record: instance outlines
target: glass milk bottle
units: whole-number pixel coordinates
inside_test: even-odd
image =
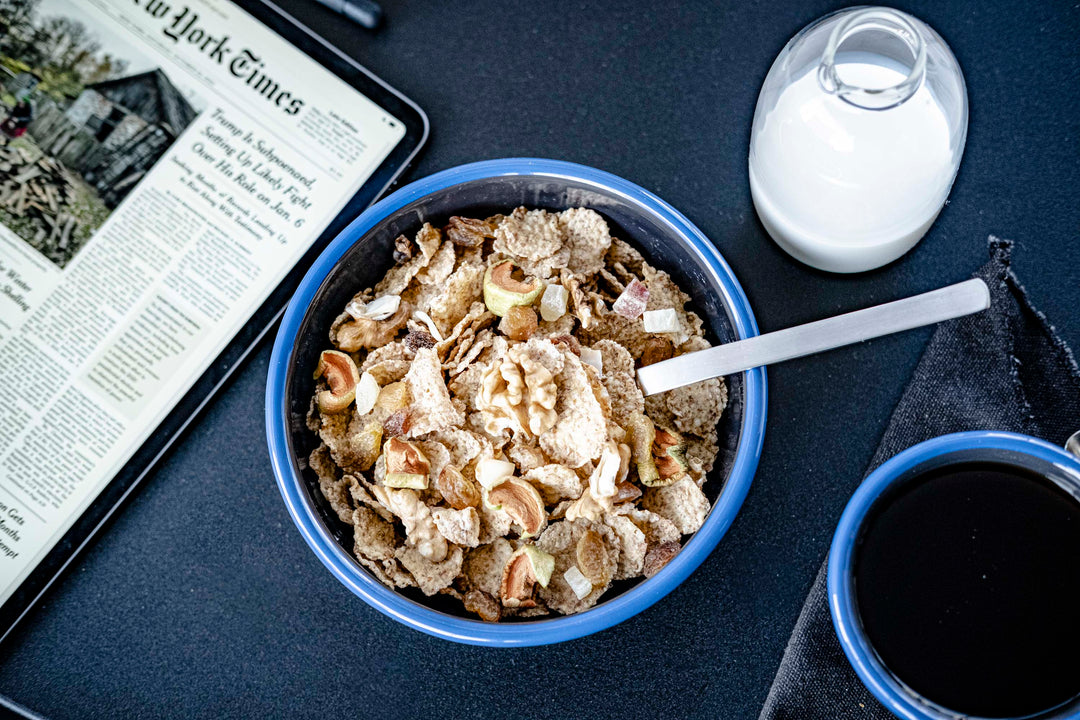
[[[933,29],[912,16],[884,7],[857,7],[833,13],[809,25],[790,40],[771,67],[758,98],[750,141],[749,172],[753,201],[765,229],[784,250],[802,262],[826,271],[850,273],[876,268],[901,256],[920,240],[943,207],[956,174],[965,144],[968,114],[966,89],[961,71],[950,49]]]

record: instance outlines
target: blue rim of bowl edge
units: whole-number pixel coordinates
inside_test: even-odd
[[[894,714],[905,720],[940,720],[957,716],[942,712],[912,698],[882,664],[859,625],[852,574],[849,570],[854,562],[855,544],[860,526],[873,503],[894,480],[932,458],[959,451],[984,448],[1012,451],[1033,456],[1067,470],[1080,480],[1080,461],[1063,449],[1043,440],[1015,433],[999,431],[970,431],[950,434],[922,442],[903,451],[881,465],[864,480],[850,499],[842,514],[830,547],[827,574],[827,595],[834,628],[845,655],[862,682],[880,702]]]
[[[344,253],[380,221],[405,206],[429,194],[457,184],[500,176],[533,175],[577,180],[603,187],[644,208],[675,229],[712,271],[739,339],[759,334],[746,296],[731,269],[703,233],[676,209],[643,188],[607,172],[569,162],[531,158],[512,158],[477,162],[441,171],[405,186],[363,212],[334,239],[309,269],[285,311],[273,348],[268,375],[265,413],[271,462],[282,495],[292,519],[311,549],[338,580],[380,612],[424,633],[460,643],[503,647],[545,645],[578,638],[610,627],[642,611],[670,592],[702,563],[731,525],[748,491],[759,460],[764,436],[767,394],[765,369],[759,368],[744,373],[746,404],[738,451],[727,481],[705,524],[661,572],[624,593],[583,613],[534,622],[498,624],[455,617],[423,606],[382,585],[351,558],[322,524],[304,498],[303,484],[289,451],[287,410],[283,403],[289,358],[302,320],[321,284]]]

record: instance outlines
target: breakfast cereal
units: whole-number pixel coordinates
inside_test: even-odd
[[[393,266],[373,288],[359,290],[330,327],[330,344],[320,356],[308,424],[321,442],[307,461],[333,514],[353,530],[353,551],[359,563],[387,586],[458,599],[465,610],[488,622],[582,612],[633,579],[653,576],[678,553],[684,539],[702,525],[711,507],[702,487],[718,453],[717,425],[728,401],[723,380],[713,380],[645,399],[634,376],[640,366],[708,347],[700,317],[686,307],[690,299],[668,274],[651,266],[631,245],[613,237],[602,215],[585,207],[556,212],[520,207],[507,214],[484,218],[453,217],[441,227],[425,222],[413,238],[402,235],[394,241]]]

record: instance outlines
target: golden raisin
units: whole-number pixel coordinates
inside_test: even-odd
[[[394,412],[383,422],[385,435],[389,437],[397,437],[403,435],[408,432],[411,424],[407,408]]]
[[[469,507],[475,507],[479,505],[481,499],[481,495],[475,484],[464,477],[458,469],[448,465],[442,471],[435,481],[436,488],[450,506],[457,510],[463,510]]]
[[[471,248],[479,246],[487,238],[494,238],[493,228],[484,220],[455,216],[450,218],[445,229],[447,237],[454,245]]]
[[[500,619],[501,613],[501,608],[498,602],[488,594],[478,589],[473,589],[464,594],[463,601],[466,611],[474,613],[487,622],[496,622]]]
[[[665,338],[653,336],[647,339],[643,350],[640,362],[642,367],[646,366],[669,359],[673,356],[674,349],[670,341]]]
[[[538,324],[536,313],[532,308],[524,306],[513,306],[507,310],[499,324],[499,330],[512,340],[525,341],[537,330]]]
[[[576,559],[578,567],[586,578],[595,585],[605,585],[607,581],[605,570],[606,545],[599,533],[590,529],[585,532],[578,542],[576,548]]]
[[[643,573],[646,578],[650,578],[657,574],[681,549],[679,542],[671,541],[659,545],[649,550],[644,558],[643,569]]]

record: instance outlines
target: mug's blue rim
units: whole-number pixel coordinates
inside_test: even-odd
[[[290,516],[314,553],[339,581],[380,612],[426,634],[466,644],[509,647],[550,644],[573,639],[605,629],[640,612],[670,592],[701,564],[728,529],[746,496],[759,460],[764,437],[767,396],[765,368],[744,372],[746,403],[739,447],[728,479],[707,521],[673,560],[657,575],[613,599],[580,614],[530,623],[497,624],[454,617],[425,607],[388,588],[359,568],[304,504],[302,483],[288,449],[288,411],[283,402],[289,359],[303,318],[322,282],[345,252],[377,223],[395,211],[431,193],[466,182],[500,176],[536,175],[577,180],[601,186],[644,208],[675,229],[714,274],[738,339],[758,335],[757,325],[744,292],[725,260],[697,227],[666,202],[637,185],[609,173],[570,162],[532,158],[512,158],[476,162],[441,171],[403,187],[356,217],[328,246],[307,272],[284,313],[274,345],[268,373],[265,415],[272,468]]]
[[[1029,455],[1065,468],[1080,477],[1080,461],[1062,448],[1037,438],[1004,431],[968,431],[945,435],[918,444],[901,452],[877,468],[862,482],[843,511],[830,547],[827,572],[827,593],[834,629],[845,654],[859,678],[875,697],[893,713],[904,720],[937,720],[952,716],[931,710],[927,705],[912,698],[881,663],[865,635],[858,620],[852,571],[858,532],[872,504],[892,483],[912,469],[933,458],[959,451],[984,448],[1012,451]],[[1067,717],[1080,717],[1079,711]]]

